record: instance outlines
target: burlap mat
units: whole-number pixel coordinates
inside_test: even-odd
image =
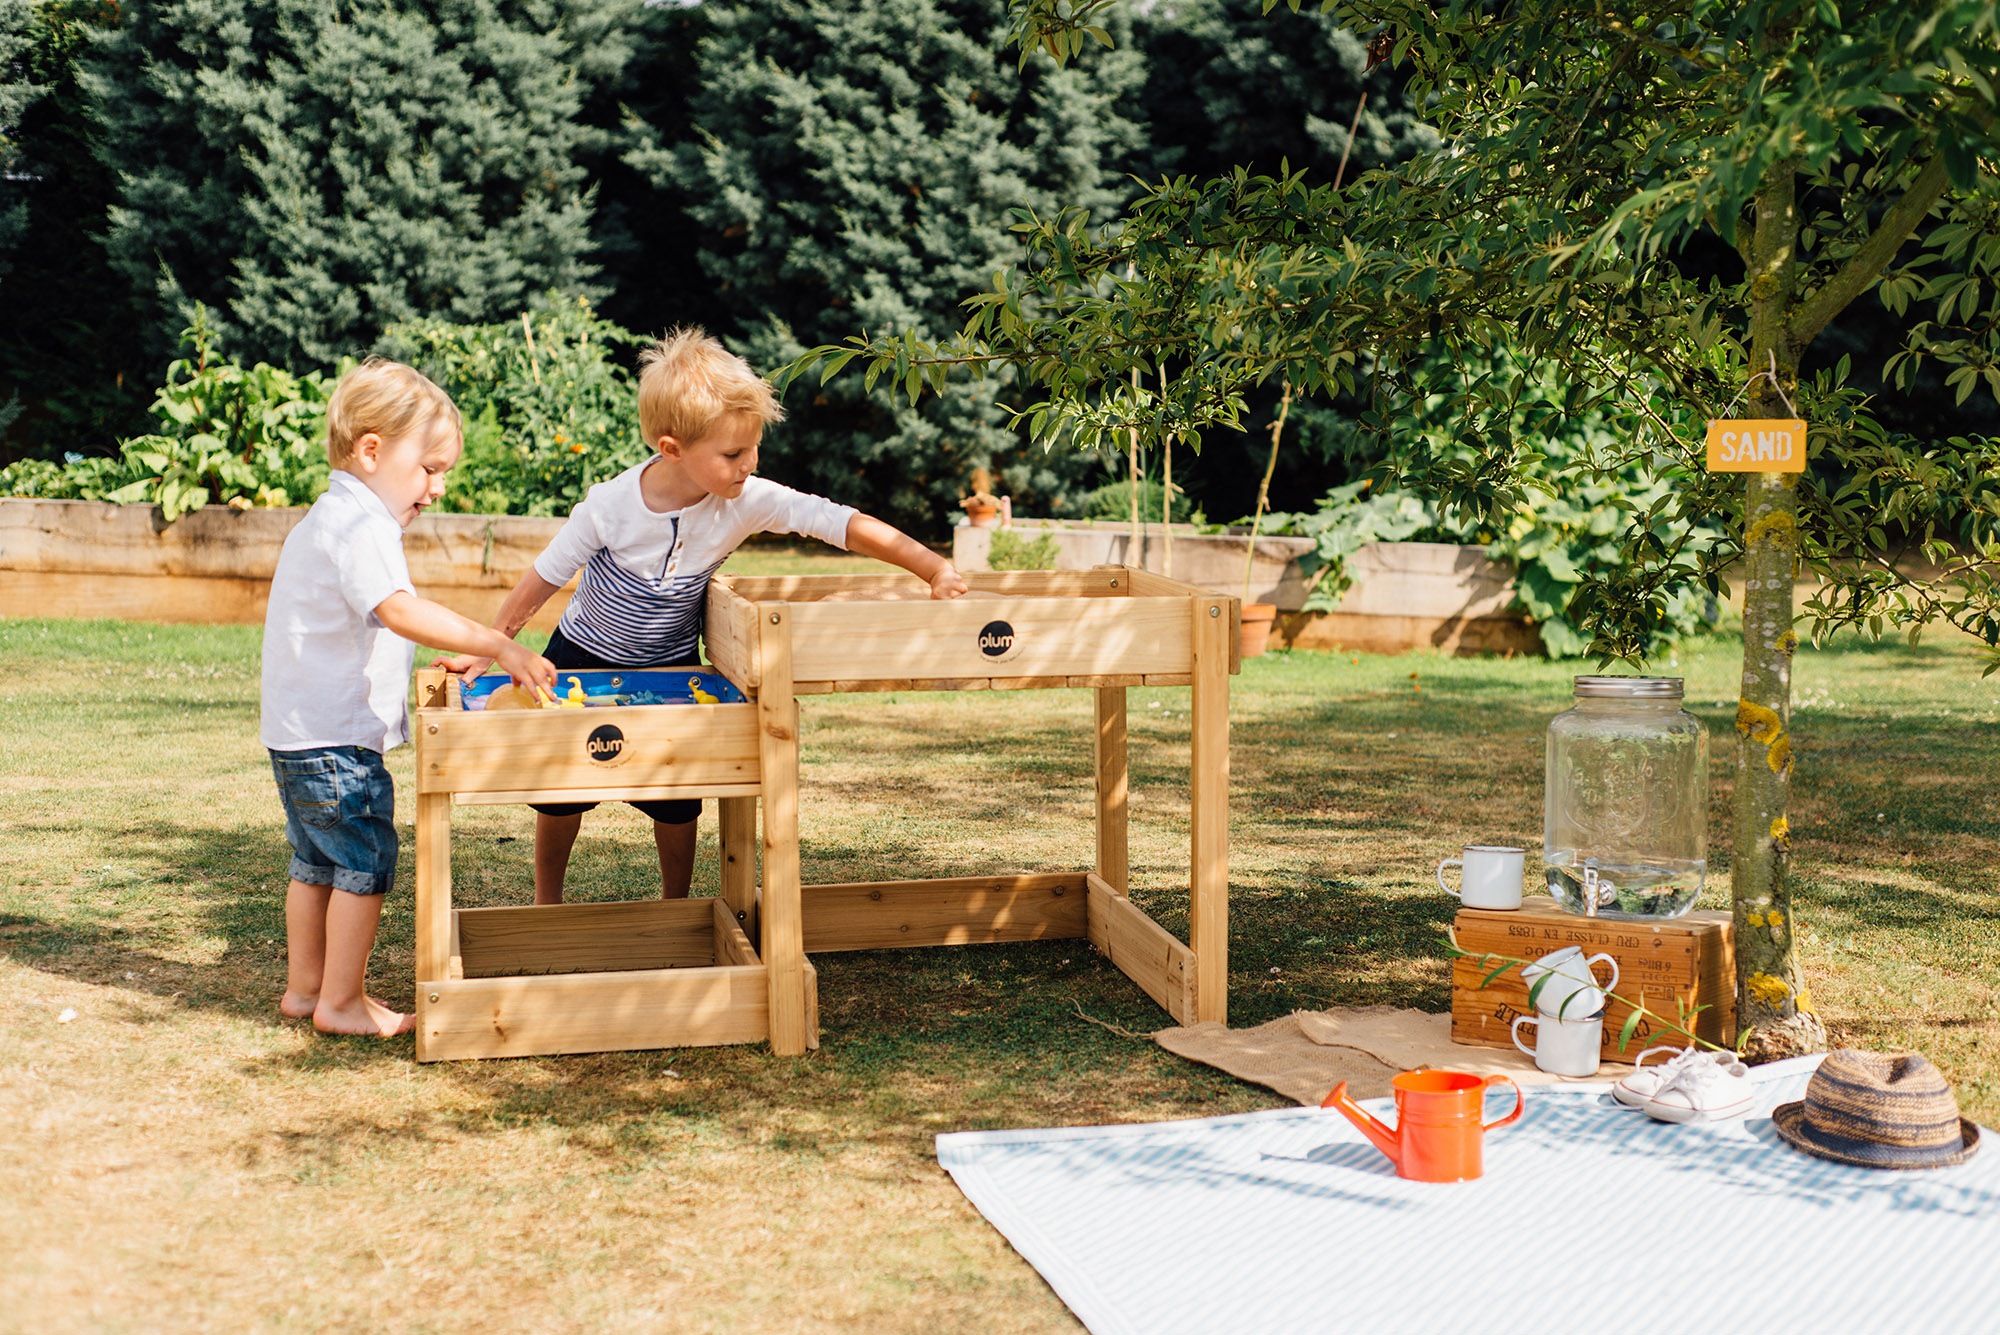
[[[1240,1079],[1266,1086],[1302,1105],[1317,1106],[1338,1082],[1348,1081],[1352,1097],[1365,1098],[1389,1095],[1391,1079],[1402,1070],[1431,1067],[1481,1074],[1504,1073],[1522,1084],[1564,1083],[1564,1078],[1540,1072],[1531,1059],[1516,1050],[1459,1045],[1450,1040],[1450,1016],[1382,1006],[1294,1013],[1248,1030],[1233,1030],[1214,1022],[1161,1030],[1152,1036],[1162,1047],[1182,1057],[1220,1069]],[[1630,1066],[1605,1062],[1595,1080],[1613,1080],[1630,1071]]]

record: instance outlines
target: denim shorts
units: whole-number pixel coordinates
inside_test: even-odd
[[[294,853],[289,870],[293,880],[365,895],[386,894],[393,885],[400,844],[394,822],[394,785],[379,753],[364,747],[345,746],[269,752],[286,819],[286,838]]]

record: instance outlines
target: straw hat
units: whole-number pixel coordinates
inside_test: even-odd
[[[1855,1166],[1902,1169],[1940,1167],[1961,1163],[1979,1149],[1980,1129],[1962,1116],[1945,1076],[1923,1056],[1841,1049],[1829,1054],[1811,1077],[1803,1100],[1778,1106],[1771,1113],[1776,1130],[1794,1147],[1817,1156]]]

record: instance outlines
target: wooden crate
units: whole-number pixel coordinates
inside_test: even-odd
[[[1726,1045],[1735,1039],[1733,925],[1727,912],[1698,912],[1663,922],[1630,922],[1589,918],[1564,912],[1547,896],[1529,897],[1519,911],[1460,909],[1453,924],[1460,948],[1473,954],[1453,960],[1452,1039],[1461,1044],[1510,1048],[1512,1020],[1529,1011],[1528,988],[1515,965],[1483,987],[1481,982],[1499,960],[1480,960],[1481,953],[1532,960],[1568,945],[1580,946],[1586,955],[1609,953],[1619,964],[1618,994],[1672,1020],[1677,1017],[1677,1002],[1703,1006],[1693,1027],[1702,1039]],[[1607,1007],[1603,1053],[1604,1059],[1629,1062],[1645,1047],[1660,1044],[1686,1045],[1680,1035],[1656,1031],[1652,1021],[1643,1019],[1623,1053],[1617,1038],[1633,1007],[1615,999]]]

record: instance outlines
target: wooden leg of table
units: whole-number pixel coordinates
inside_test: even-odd
[[[760,780],[763,796],[763,891],[760,913],[762,955],[769,982],[770,1045],[776,1056],[802,1055],[816,1036],[808,1034],[798,833],[798,714],[794,689],[789,607],[782,603],[759,603],[761,678],[757,697],[760,731]]]
[[[1129,835],[1128,818],[1129,774],[1127,740],[1127,693],[1125,687],[1101,687],[1096,689],[1096,875],[1123,895],[1129,891]]]
[[[757,799],[753,797],[723,797],[718,800],[721,853],[720,897],[726,903],[745,934],[754,940],[759,938],[756,892],[757,849]]]
[[[419,793],[415,813],[416,868],[414,898],[415,928],[415,1012],[417,1019],[414,1054],[419,1062],[434,1060],[439,1055],[432,1049],[428,985],[449,979],[454,934],[451,898],[450,825],[451,800],[449,793]]]
[[[416,797],[415,827],[416,851],[415,900],[416,979],[419,984],[448,978],[451,930],[450,795],[445,793],[422,793]]]
[[[1191,879],[1190,946],[1196,957],[1196,1019],[1227,1023],[1228,880],[1227,875],[1229,737],[1228,694],[1230,599],[1201,598],[1194,600],[1191,724]]]

